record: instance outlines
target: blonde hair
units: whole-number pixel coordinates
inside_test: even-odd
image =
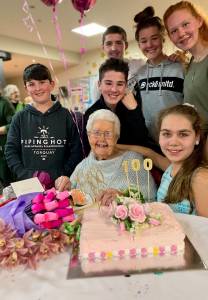
[[[168,34],[169,34],[167,23],[168,18],[176,11],[184,9],[188,10],[196,19],[200,19],[202,20],[202,24],[200,28],[199,27],[199,32],[200,36],[204,41],[208,42],[208,23],[207,16],[204,15],[204,13],[202,13],[201,9],[197,7],[192,3],[188,1],[181,1],[177,3],[170,6],[169,7],[165,12],[163,18],[164,24],[167,30]]]

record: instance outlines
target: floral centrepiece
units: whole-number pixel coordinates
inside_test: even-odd
[[[136,199],[117,195],[115,199],[108,209],[108,214],[112,219],[115,224],[118,224],[121,231],[128,231],[134,233],[141,229],[147,228],[151,226],[159,226],[161,223],[161,214],[156,214],[152,212],[148,203],[143,204]]]
[[[72,242],[68,236],[64,233],[55,229],[45,231],[35,230],[31,229],[22,236],[24,237],[19,237],[14,230],[1,219],[0,220],[0,268],[10,268],[14,267],[18,265],[24,265],[31,268],[36,269],[37,265],[40,260],[45,260],[49,258],[53,255],[64,251],[67,246]]]

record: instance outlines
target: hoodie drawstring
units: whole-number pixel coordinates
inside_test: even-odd
[[[146,93],[149,93],[149,65],[147,62],[147,76],[146,89]]]
[[[160,77],[159,92],[159,96],[163,95],[162,94],[162,81],[163,75],[164,65],[165,64],[161,63],[161,66],[160,71],[161,69]]]

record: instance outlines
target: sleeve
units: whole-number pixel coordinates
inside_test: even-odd
[[[149,135],[148,130],[146,126],[144,117],[142,112],[141,101],[141,97],[138,95],[137,94],[136,100],[138,104],[136,108],[132,110],[128,110],[128,118],[126,118],[126,125],[128,129],[128,131],[134,133],[133,139],[135,139],[132,141],[134,144],[146,146],[148,142],[148,139]]]
[[[26,179],[32,177],[33,173],[28,171],[24,166],[22,161],[21,140],[20,116],[18,112],[14,117],[11,124],[9,131],[8,130],[7,140],[5,148],[5,154],[7,162],[8,165],[12,172],[16,175],[18,180]]]
[[[4,117],[6,122],[4,126],[6,127],[6,132],[8,132],[10,125],[10,124],[12,120],[13,114],[14,116],[15,111],[11,103],[8,102],[10,101],[5,101],[4,110],[3,115],[4,113]]]
[[[67,122],[68,126],[67,130],[68,132],[68,145],[66,163],[65,161],[64,167],[65,175],[70,177],[70,176],[79,162],[83,159],[82,149],[81,140],[82,137],[80,136],[76,127],[76,125],[71,116],[69,112],[68,113],[68,118]]]
[[[79,188],[78,184],[79,180],[79,177],[78,179],[80,172],[80,171],[83,167],[84,161],[83,159],[76,167],[72,174],[71,174],[70,178],[71,184],[71,188]]]
[[[128,115],[129,115],[126,121],[127,123],[128,128],[129,132],[134,132],[134,141],[132,141],[132,144],[144,146],[149,148],[157,152],[157,153],[161,153],[161,151],[159,145],[152,139],[146,126],[145,119],[142,110],[142,101],[139,89],[138,88],[135,98],[138,104],[135,110],[129,110]]]
[[[172,204],[168,203],[172,210],[177,213],[182,213],[189,214],[191,211],[191,206],[189,201],[185,199],[183,201],[176,203]]]
[[[90,146],[87,133],[86,127],[89,116],[90,115],[86,112],[84,115],[84,124],[83,137],[83,141],[85,156],[89,156],[88,155],[90,151]]]
[[[99,90],[98,87],[98,76],[95,81],[94,81],[92,85],[91,96],[92,103],[94,103],[99,99],[101,95]]]

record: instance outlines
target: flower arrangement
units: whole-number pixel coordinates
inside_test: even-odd
[[[143,204],[136,199],[126,197],[122,196],[116,196],[116,198],[112,204],[111,203],[110,211],[110,215],[114,223],[119,224],[119,227],[121,231],[128,231],[134,233],[138,230],[141,229],[146,228],[150,226],[157,226],[161,224],[161,216],[157,214],[151,213],[151,211],[148,203],[144,204]]]
[[[72,243],[69,237],[64,233],[55,229],[45,231],[35,230],[32,229],[28,231],[21,237],[18,236],[15,230],[14,230],[0,218],[0,267],[6,268],[10,268],[14,267],[18,265],[24,265],[31,268],[36,269],[39,261],[44,260],[49,258],[53,255],[64,251],[67,246]]]

